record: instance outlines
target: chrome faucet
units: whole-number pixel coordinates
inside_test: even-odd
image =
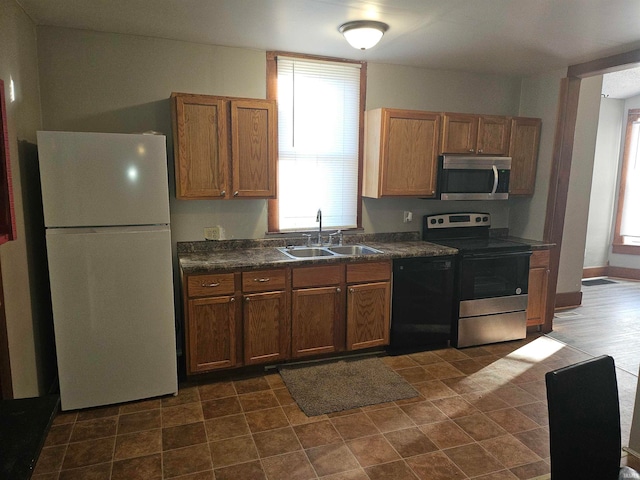
[[[322,214],[321,209],[318,209],[316,218],[316,222],[319,222],[318,239],[318,245],[322,247]]]

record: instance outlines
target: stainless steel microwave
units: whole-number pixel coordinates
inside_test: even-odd
[[[443,200],[503,200],[508,198],[511,163],[510,157],[444,155],[439,157],[438,188],[437,198]]]

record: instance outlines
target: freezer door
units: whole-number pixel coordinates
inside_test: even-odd
[[[66,410],[118,403],[177,392],[177,370],[170,229],[157,227],[120,228],[47,230],[47,243],[62,410]]]
[[[61,132],[37,131],[39,160],[45,223],[46,227],[64,227],[169,224],[169,208],[166,145],[165,136],[158,135]]]

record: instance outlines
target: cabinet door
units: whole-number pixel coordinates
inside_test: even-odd
[[[353,350],[385,345],[389,344],[390,324],[390,281],[348,286],[347,303],[347,350]]]
[[[232,171],[233,197],[250,197],[275,198],[277,145],[276,128],[276,118],[275,101],[267,100],[232,100],[231,105]]]
[[[435,196],[440,115],[435,113],[403,111],[392,111],[386,110],[383,125],[383,158],[381,190],[382,196],[417,196],[430,197]]]
[[[180,199],[200,199],[223,198],[228,195],[228,124],[228,115],[226,109],[226,103],[218,98],[202,95],[174,94],[172,100],[174,155],[176,182],[176,197]]]
[[[496,116],[483,116],[479,117],[477,144],[477,149],[476,153],[480,155],[490,155],[507,156],[509,148],[509,141],[510,123],[508,117]]]
[[[186,326],[187,350],[188,354],[187,363],[187,370],[189,374],[204,372],[217,369],[233,367],[237,364],[236,353],[236,302],[233,296],[212,297],[192,299],[188,301],[188,320]]]
[[[541,120],[538,118],[520,118],[512,118],[510,141],[509,155],[512,159],[512,166],[510,176],[510,195],[533,195],[535,186],[538,153],[541,125]]]
[[[534,251],[531,257],[528,285],[527,326],[538,325],[544,324],[546,307],[546,300],[549,270],[549,250],[543,250],[541,251]]]
[[[460,114],[446,113],[443,118],[442,139],[442,153],[449,154],[475,154],[477,141],[478,127],[478,116],[469,114]]]
[[[342,300],[344,294],[340,287],[331,286],[327,287],[311,288],[294,290],[292,294],[292,357],[296,358],[340,351],[344,346],[344,342],[339,340],[344,337],[344,328],[341,328],[343,316],[341,312],[344,304]]]
[[[289,356],[290,342],[290,334],[287,296],[285,291],[270,292],[253,294],[244,296],[243,313],[244,335],[244,359],[246,365],[264,363],[285,359]]]

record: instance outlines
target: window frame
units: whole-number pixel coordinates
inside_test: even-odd
[[[266,55],[267,99],[277,101],[278,86],[277,81],[277,56],[283,56],[320,61],[356,64],[360,66],[359,122],[358,151],[358,164],[357,209],[357,226],[348,230],[362,230],[362,191],[364,146],[364,129],[366,94],[367,68],[367,62],[330,57],[279,51],[267,51]],[[267,221],[268,225],[268,233],[281,233],[279,225],[279,206],[278,193],[275,199],[268,199],[267,207],[268,215]],[[279,178],[276,178],[276,192],[279,188]],[[283,233],[295,233],[290,231],[282,232]]]
[[[9,142],[4,87],[4,81],[0,78],[0,245],[17,238],[17,233],[12,186],[11,163],[9,152]]]
[[[624,205],[624,201],[626,185],[626,181],[629,170],[631,139],[632,128],[635,121],[640,121],[640,109],[628,109],[625,136],[624,151],[622,161],[622,169],[620,177],[620,181],[618,191],[618,199],[614,235],[612,249],[613,253],[632,255],[640,255],[640,245],[635,245],[625,244],[623,235],[620,234]]]

